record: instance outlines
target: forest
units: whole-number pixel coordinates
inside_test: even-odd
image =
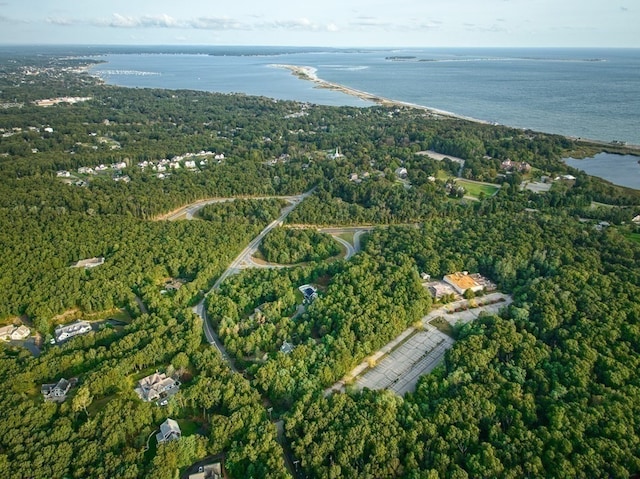
[[[562,157],[594,154],[600,147],[553,135],[432,116],[410,108],[318,106],[251,96],[106,86],[78,68],[89,64],[65,50],[63,54],[4,56],[0,59],[0,272],[0,325],[25,324],[31,329],[36,355],[14,342],[0,344],[0,476],[11,478],[178,478],[204,458],[221,457],[229,478],[633,477],[640,474],[640,274],[640,228],[631,220],[640,213],[640,193],[591,177],[562,163]],[[354,367],[429,312],[434,303],[419,274],[438,278],[455,271],[480,272],[513,298],[511,306],[451,330],[455,343],[440,366],[420,379],[415,390],[401,397],[388,390],[332,392],[328,389]],[[314,190],[261,243],[255,258],[279,267],[238,269],[217,288],[211,288],[236,257],[288,204],[286,197]],[[179,379],[182,387],[165,406],[141,401],[133,390],[139,380],[159,370]],[[318,229],[328,226],[366,226],[356,255],[344,260],[339,243]],[[495,185],[495,195],[460,196],[447,187],[458,176]],[[93,321],[93,332],[51,345],[55,327],[77,319]],[[39,387],[63,378],[78,380],[63,403],[44,401]],[[200,152],[207,161],[164,172],[141,166]],[[152,436],[169,416],[183,429],[181,439],[157,445]],[[553,181],[548,192],[538,193],[521,188],[522,179],[556,178],[567,173],[576,179]],[[204,299],[205,314],[226,354],[208,342],[197,306]],[[42,107],[32,102],[57,96],[91,97],[87,101]],[[504,159],[530,163],[530,173],[508,174],[499,168]],[[204,199],[208,204],[192,214],[168,221],[169,213]],[[429,158],[427,149],[465,159],[465,164]],[[78,261],[103,257],[105,262],[93,268],[73,267]],[[311,284],[316,294],[308,297],[298,288]],[[107,165],[100,173],[80,173],[98,165]],[[338,147],[344,156],[330,156]]]

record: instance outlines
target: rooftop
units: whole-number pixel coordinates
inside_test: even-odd
[[[457,272],[452,274],[444,276],[444,280],[458,287],[459,289],[464,290],[476,287],[479,285],[473,278],[473,277],[463,272]]]

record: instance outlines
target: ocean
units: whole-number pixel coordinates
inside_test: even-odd
[[[132,87],[150,87],[174,89],[191,89],[220,92],[235,92],[330,105],[369,106],[367,102],[340,92],[317,88],[310,82],[299,79],[286,70],[272,67],[275,63],[315,67],[320,78],[388,98],[434,108],[485,121],[551,133],[608,141],[618,140],[640,145],[640,49],[339,49],[264,47],[149,47],[137,50],[130,46],[124,53],[111,53],[97,58],[105,61],[90,70],[110,84]]]

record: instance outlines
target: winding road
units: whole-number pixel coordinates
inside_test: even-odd
[[[194,313],[201,317],[203,322],[203,328],[207,341],[218,349],[223,359],[230,367],[235,372],[239,372],[214,329],[208,320],[205,306],[206,296],[212,292],[218,290],[223,282],[230,276],[239,273],[243,264],[250,263],[250,259],[256,251],[263,238],[274,228],[282,224],[293,209],[307,197],[313,193],[314,188],[300,195],[284,197],[279,197],[291,203],[283,209],[279,217],[264,228],[241,252],[232,262],[216,281],[211,289],[206,293],[204,298],[195,306],[192,309]],[[207,204],[214,202],[216,200],[205,200],[209,202],[202,202],[182,208],[179,217],[186,213],[191,215]],[[233,199],[218,199],[218,202],[226,200],[230,201]]]

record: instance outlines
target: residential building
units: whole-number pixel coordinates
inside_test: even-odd
[[[306,284],[299,287],[299,291],[303,294],[304,300],[307,302],[311,302],[317,298],[318,297],[317,293],[317,289],[313,286],[308,284]]]
[[[73,378],[70,380],[66,380],[65,378],[61,378],[57,383],[47,384],[43,384],[41,388],[41,393],[43,394],[45,401],[60,402],[60,403],[65,401],[67,393],[68,393],[72,386],[76,385],[77,379]]]
[[[26,339],[30,334],[30,329],[23,325],[19,326],[9,325],[10,326],[0,327],[0,340],[8,341],[13,340],[17,341]]]
[[[167,418],[165,422],[161,424],[160,428],[160,432],[156,435],[157,443],[162,444],[166,442],[179,439],[181,436],[181,431],[179,426],[177,422],[171,418]]]
[[[85,334],[91,331],[91,326],[88,322],[84,321],[77,321],[67,325],[62,325],[55,328],[54,333],[57,343],[79,335]]]
[[[146,402],[159,401],[160,404],[164,405],[169,398],[176,394],[179,390],[181,383],[163,373],[157,372],[144,378],[139,381],[135,391],[142,400]]]
[[[396,176],[401,177],[399,178],[404,178],[407,176],[408,172],[406,168],[404,167],[397,167],[395,171]]]
[[[284,353],[285,354],[289,354],[294,350],[295,346],[285,340],[280,348],[280,352]]]
[[[632,222],[636,224],[640,224],[640,214],[638,215],[636,215],[632,220]]]
[[[92,258],[81,260],[74,264],[73,267],[79,268],[82,267],[86,269],[88,268],[92,268],[104,264],[105,258],[103,257],[95,257],[93,258]]]
[[[209,464],[198,467],[198,472],[190,474],[187,479],[221,479],[224,477],[222,473],[222,466],[220,462]]]

